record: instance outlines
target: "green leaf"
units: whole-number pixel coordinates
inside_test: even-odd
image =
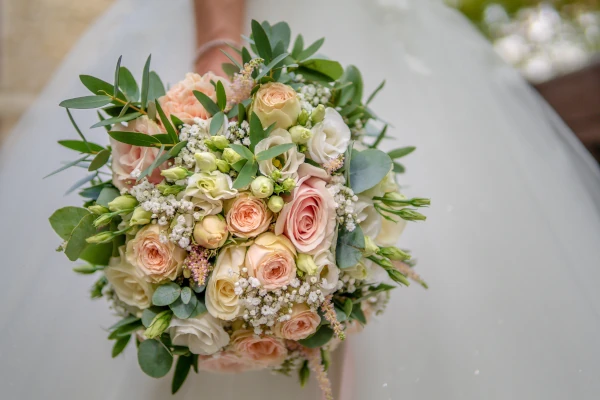
[[[339,229],[336,250],[336,263],[340,269],[350,268],[356,265],[362,257],[362,251],[364,250],[365,246],[364,236],[362,230],[358,224],[351,233],[342,227]]]
[[[335,61],[322,59],[310,59],[299,64],[300,66],[322,74],[328,77],[332,80],[336,80],[342,76],[344,72],[344,70],[340,63]]]
[[[273,59],[269,64],[264,67],[263,68],[261,72],[256,78],[256,80],[259,80],[266,75],[269,71],[275,67],[283,60],[288,56],[291,54],[289,53],[283,53]]]
[[[353,319],[358,320],[361,324],[366,325],[367,321],[361,306],[360,303],[358,305],[354,306],[351,315],[351,319]]]
[[[190,301],[193,294],[191,288],[186,286],[186,287],[183,288],[181,292],[181,299],[184,304],[188,304]]]
[[[296,145],[293,143],[287,143],[285,144],[277,145],[263,151],[257,154],[256,155],[256,161],[264,161],[269,160],[278,156],[284,153]]]
[[[240,160],[230,166],[232,167],[235,171],[240,172],[241,170],[248,161],[249,160],[243,159]]]
[[[251,54],[250,53],[246,47],[243,47],[242,50],[242,59],[243,63],[248,63],[252,58]]]
[[[91,128],[95,128],[105,126],[113,125],[121,122],[125,122],[130,121],[139,117],[142,115],[140,112],[136,112],[132,113],[129,113],[119,117],[116,117],[105,119],[91,126]]]
[[[220,50],[221,52],[232,61],[232,64],[237,70],[233,72],[239,72],[243,67],[235,58],[226,51],[221,49]]]
[[[157,145],[160,145],[160,141],[152,136],[142,133],[136,132],[114,131],[110,131],[109,134],[112,138],[118,141],[123,143],[137,146],[148,147],[157,147]]]
[[[55,232],[64,240],[66,240],[70,237],[71,233],[77,225],[86,216],[91,214],[87,209],[78,207],[68,206],[57,210],[50,216],[49,221]]]
[[[143,372],[152,377],[157,378],[163,377],[170,371],[173,361],[173,357],[163,344],[156,340],[152,339],[148,339],[140,343],[138,350],[138,362]]]
[[[212,115],[213,115],[217,114],[220,110],[220,109],[214,101],[209,97],[205,94],[196,90],[193,91],[193,92],[195,96],[202,105],[206,110],[206,111]]]
[[[98,108],[110,103],[112,98],[104,95],[97,95],[95,96],[87,96],[69,99],[63,101],[59,104],[61,107],[79,109],[87,109]]]
[[[244,188],[249,185],[252,181],[258,170],[258,164],[253,160],[255,159],[250,159],[244,166],[239,173],[236,179],[233,184],[233,188],[238,189]]]
[[[107,163],[110,157],[111,153],[109,150],[105,149],[105,150],[100,151],[92,161],[88,167],[88,171],[96,171]]]
[[[125,67],[120,67],[119,74],[119,83],[126,97],[130,101],[138,101],[140,95],[139,88],[135,79],[131,72]]]
[[[175,115],[173,114],[172,113],[170,117],[174,127],[178,130],[184,125],[184,122]]]
[[[147,104],[148,100],[149,82],[150,78],[149,73],[150,69],[151,55],[149,55],[144,66],[142,77],[141,96],[141,109],[144,110]]]
[[[301,52],[297,55],[296,59],[300,61],[305,60],[314,54],[320,49],[323,44],[325,40],[325,38],[320,38],[322,39],[319,39],[313,43],[307,48]]]
[[[228,146],[245,159],[250,160],[254,159],[254,156],[252,152],[246,147],[242,145],[236,144],[231,144]]]
[[[368,149],[361,151],[353,151],[350,166],[350,186],[356,195],[361,193],[379,184],[392,169],[392,162],[389,156],[385,153],[376,149]]]
[[[141,320],[144,327],[148,328],[156,316],[158,314],[163,311],[161,308],[157,307],[151,307],[143,310]]]
[[[164,85],[158,74],[154,71],[149,72],[149,83],[148,100],[149,102],[159,98],[166,94],[165,90]]]
[[[271,27],[271,42],[275,47],[281,41],[284,51],[288,49],[291,39],[291,31],[289,25],[285,22],[282,21],[277,23]]]
[[[257,144],[266,137],[261,121],[256,113],[252,112],[249,123],[250,127],[250,131],[249,135],[251,144],[250,145],[250,149],[252,152]]]
[[[66,111],[70,121],[76,131],[82,140],[86,145],[88,151],[91,151],[91,146],[88,145],[88,141],[87,140],[76,123],[69,109],[67,107]]]
[[[253,19],[251,23],[252,34],[257,50],[258,55],[263,58],[266,62],[270,62],[272,58],[272,48],[267,35],[265,31],[259,22]]]
[[[377,137],[375,141],[370,147],[372,148],[376,148],[383,139],[385,136],[387,131],[388,125],[386,124],[383,128],[382,130]]]
[[[65,193],[65,195],[67,195],[71,193],[88,182],[89,182],[94,179],[97,175],[96,173],[89,175],[80,179],[73,184]]]
[[[304,39],[303,37],[300,33],[296,38],[294,42],[294,46],[293,47],[291,56],[295,59],[298,59],[298,57],[301,53],[303,49],[304,45]]]
[[[104,266],[108,265],[110,259],[112,255],[113,243],[97,244],[88,244],[88,245],[79,256],[79,259],[86,261],[95,265],[99,265]]]
[[[190,300],[186,305],[179,297],[175,302],[169,306],[177,318],[183,319],[192,318],[202,313],[206,312],[206,308],[204,304],[195,296],[191,296]]]
[[[75,165],[77,165],[83,161],[87,161],[88,156],[90,155],[86,155],[78,159],[64,164],[63,166],[47,175],[42,179],[44,179],[56,174],[71,167]]]
[[[181,387],[185,381],[188,375],[193,363],[193,355],[187,356],[179,356],[175,369],[173,377],[172,384],[171,388],[172,394],[175,394]]]
[[[227,104],[227,99],[224,87],[222,82],[219,79],[216,84],[216,88],[217,104],[222,112],[225,108]]]
[[[61,140],[57,142],[63,146],[70,149],[78,152],[90,154],[101,151],[105,148],[95,143],[90,142],[86,142],[78,140]]]
[[[393,172],[398,173],[403,173],[405,172],[405,168],[402,164],[395,162],[393,164]]]
[[[115,70],[114,76],[114,80],[113,93],[118,93],[119,91],[119,84],[120,70],[120,66],[122,58],[122,56],[119,56],[117,64]]]
[[[222,63],[221,66],[226,75],[230,78],[234,78],[233,77],[234,74],[239,72],[239,69],[234,64],[228,63]]]
[[[107,337],[111,340],[128,335],[132,334],[132,333],[140,330],[143,326],[140,320],[138,318],[137,320],[129,324],[122,326],[114,331]]]
[[[220,130],[224,124],[225,116],[223,112],[219,111],[218,113],[214,114],[211,120],[209,131],[210,135],[213,136],[217,134]]]
[[[412,146],[410,147],[406,147],[395,149],[391,151],[388,152],[388,156],[392,159],[395,159],[403,157],[413,152],[417,148]]]
[[[351,82],[352,86],[342,89],[341,97],[348,97],[346,92],[352,91],[352,96],[350,96],[349,100],[351,104],[360,104],[363,94],[363,82],[361,74],[359,70],[353,65],[349,65],[346,69],[343,75],[340,79],[341,83]],[[346,103],[342,103],[341,100],[339,105],[345,105]]]
[[[96,95],[105,94],[114,95],[114,87],[109,83],[98,78],[88,75],[80,75],[80,80],[86,88]],[[116,96],[118,98],[122,100],[127,100],[123,93],[119,91]]]
[[[139,318],[133,315],[130,315],[120,320],[116,323],[107,329],[112,332],[122,327],[130,324],[139,320]]]
[[[181,293],[181,288],[176,283],[170,282],[169,283],[159,286],[155,291],[152,297],[152,303],[157,306],[167,306],[175,302],[179,297]]]
[[[121,338],[117,339],[113,347],[112,352],[112,358],[116,357],[123,352],[127,345],[130,341],[132,335],[126,335],[128,336],[119,337]]]
[[[156,109],[161,121],[167,132],[172,142],[172,143],[176,143],[178,140],[177,132],[167,117],[159,103],[160,102],[155,102]]]
[[[96,204],[101,205],[105,207],[108,207],[108,203],[110,202],[120,195],[119,191],[113,187],[104,187],[101,191],[98,197],[97,196]]]
[[[93,222],[97,216],[93,214],[89,214],[84,216],[71,233],[65,248],[65,253],[70,261],[76,261],[85,248],[89,245],[85,240],[97,233],[97,231],[93,224]]]
[[[313,335],[305,339],[300,340],[297,342],[306,347],[311,348],[318,348],[323,346],[329,342],[333,338],[334,332],[331,328],[323,324]]]
[[[305,387],[305,386],[308,382],[310,375],[310,370],[307,359],[305,360],[299,370],[299,380],[301,387]]]
[[[174,144],[174,143],[170,135],[168,134],[154,134],[156,135],[151,135],[155,138],[161,143],[164,144]]]
[[[385,85],[386,81],[387,80],[383,80],[380,84],[373,92],[368,98],[366,102],[367,105],[371,102],[378,93],[381,89],[382,90]]]
[[[353,304],[352,300],[348,299],[345,300],[343,307],[344,313],[348,316],[350,316],[352,312],[353,308]]]
[[[171,156],[168,152],[164,152],[165,147],[163,144],[159,150],[158,154],[161,156],[156,157],[153,163],[143,171],[142,171],[140,175],[137,179],[138,182],[148,175],[152,174],[153,171],[160,165],[167,161]]]
[[[186,146],[188,142],[187,141],[184,141],[177,143],[174,147],[173,146],[169,152],[169,155],[172,157],[176,157],[182,149]]]

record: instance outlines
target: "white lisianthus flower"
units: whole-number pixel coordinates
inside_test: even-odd
[[[355,204],[355,214],[357,215],[356,222],[358,222],[362,230],[364,235],[369,236],[373,238],[377,236],[381,230],[382,222],[382,217],[373,206],[373,202],[370,197],[367,197],[362,194],[358,196],[358,200]]]
[[[298,152],[295,146],[276,158],[259,162],[259,168],[261,173],[266,176],[271,176],[275,170],[279,170],[282,180],[289,178],[296,179],[299,166],[304,162],[305,158],[304,154]],[[281,129],[276,129],[270,133],[269,137],[262,140],[255,146],[255,155],[272,147],[283,144],[292,143],[292,138],[288,131]]]
[[[229,246],[222,250],[217,258],[213,272],[206,288],[206,295],[205,302],[208,312],[213,316],[222,320],[230,321],[239,316],[240,312],[239,296],[235,292],[235,284],[239,279],[240,271],[243,266],[246,253],[246,247],[240,246]]]
[[[320,164],[323,164],[337,157],[345,152],[348,146],[351,136],[350,130],[339,113],[334,108],[327,108],[325,112],[325,116],[322,122],[317,123],[312,129],[312,137],[308,140],[307,145],[308,151],[311,159]]]
[[[200,172],[195,174],[188,178],[188,185],[186,189],[183,193],[183,199],[192,202],[196,208],[202,209],[202,216],[217,214],[222,211],[222,200],[232,198],[236,196],[238,192],[232,187],[233,183],[230,176],[217,170],[209,172]]]
[[[397,243],[406,226],[407,222],[399,217],[393,217],[399,222],[390,221],[384,218],[381,219],[381,229],[379,233],[375,238],[375,243],[379,246],[385,247],[390,246],[395,246]]]
[[[125,246],[121,246],[119,249],[120,256],[111,258],[108,266],[104,271],[106,277],[121,301],[130,306],[139,308],[140,310],[145,309],[151,306],[151,300],[154,290],[151,284],[146,281],[145,275],[134,266],[128,262],[124,254]]]
[[[209,314],[205,313],[197,317],[183,320],[177,318],[173,318],[170,323],[169,332],[173,345],[188,347],[193,354],[206,355],[211,355],[216,353],[228,344],[230,339],[228,334],[223,328],[221,322]]]
[[[320,279],[322,292],[326,295],[330,294],[336,291],[339,278],[340,270],[336,265],[335,256],[329,249],[323,249],[316,253],[313,257],[315,263],[317,267],[317,275]]]

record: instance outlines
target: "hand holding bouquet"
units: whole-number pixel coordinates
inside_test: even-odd
[[[86,201],[83,207],[66,207],[56,211],[49,221],[64,241],[60,247],[71,261],[81,260],[88,263],[75,268],[76,272],[102,274],[92,289],[92,297],[106,297],[121,320],[111,327],[109,339],[114,340],[113,357],[119,354],[133,338],[138,344],[138,360],[143,371],[154,378],[166,375],[177,357],[172,392],[179,390],[190,370],[237,372],[267,368],[285,374],[298,373],[303,384],[311,371],[316,373],[326,397],[332,398],[327,376],[329,354],[349,333],[357,330],[386,306],[390,290],[399,285],[409,285],[409,278],[426,285],[412,269],[411,254],[394,246],[406,222],[426,219],[415,208],[429,205],[429,199],[403,197],[395,179],[404,167],[395,160],[415,150],[405,147],[386,153],[376,148],[386,137],[387,128],[367,106],[383,84],[363,103],[363,84],[359,71],[351,65],[344,70],[338,62],[314,57],[324,40],[305,47],[301,35],[290,48],[290,31],[287,23],[270,24],[253,21],[250,47],[237,50],[243,62],[223,65],[231,79],[190,73],[167,91],[147,60],[140,87],[119,58],[113,85],[90,75],[79,77],[93,95],[62,101],[81,140],[63,140],[58,143],[80,153],[79,158],[62,167],[82,166],[92,173],[73,186]],[[100,121],[91,127],[108,130],[110,147],[88,141],[77,126],[69,109],[99,108]]]

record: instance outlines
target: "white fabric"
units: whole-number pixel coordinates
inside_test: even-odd
[[[513,70],[503,64],[484,40],[459,15],[434,0],[306,0],[299,2],[256,0],[248,4],[248,19],[288,20],[294,32],[303,32],[307,42],[327,36],[322,53],[345,64],[354,63],[363,71],[368,93],[385,77],[388,84],[373,103],[373,109],[396,127],[389,131],[398,140],[385,146],[417,145],[418,151],[404,161],[409,172],[401,178],[408,195],[431,196],[428,222],[409,225],[400,244],[413,249],[419,260],[419,271],[432,287],[428,292],[416,286],[395,291],[387,313],[373,321],[361,335],[349,339],[348,358],[344,364],[343,400],[386,399],[594,399],[600,391],[600,292],[595,287],[600,277],[600,174],[592,159],[558,118]],[[139,371],[133,346],[113,361],[104,329],[115,321],[104,301],[89,302],[87,290],[94,278],[72,274],[67,258],[53,251],[60,241],[47,223],[47,217],[60,206],[81,204],[76,195],[61,195],[84,172],[75,168],[42,182],[41,177],[74,154],[56,145],[55,140],[76,137],[63,110],[56,106],[61,99],[87,94],[76,75],[86,73],[110,80],[117,56],[139,76],[147,53],[153,53],[153,66],[167,82],[174,83],[190,69],[194,52],[192,15],[189,1],[121,0],[89,30],[58,70],[56,76],[0,149],[0,241],[3,277],[0,281],[0,385],[3,399],[169,399],[170,379],[152,380]],[[320,397],[314,381],[304,390],[292,379],[259,372],[236,376],[192,375],[175,399],[316,399]],[[83,128],[94,123],[94,112],[75,112],[75,117]],[[92,141],[106,141],[100,129],[87,135]]]

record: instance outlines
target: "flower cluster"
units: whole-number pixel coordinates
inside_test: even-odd
[[[185,79],[160,94],[152,74],[142,81],[154,80],[154,97],[144,98],[122,88],[106,97],[106,117],[98,125],[109,126],[111,148],[83,142],[75,147],[86,151],[98,173],[81,193],[87,200],[83,208],[67,207],[54,213],[50,222],[65,242],[61,247],[71,260],[80,259],[91,263],[75,269],[83,273],[102,273],[92,295],[107,298],[123,320],[110,329],[117,355],[133,334],[139,339],[139,361],[143,371],[169,371],[175,354],[184,366],[218,372],[237,372],[267,368],[288,374],[297,370],[303,381],[312,368],[327,397],[332,397],[326,371],[327,356],[348,334],[383,310],[393,286],[409,284],[408,278],[426,285],[409,266],[410,253],[395,246],[405,222],[426,219],[416,208],[429,205],[428,199],[407,197],[399,193],[393,158],[408,154],[407,148],[386,153],[376,148],[385,132],[372,144],[351,140],[365,121],[377,119],[362,103],[360,73],[344,74],[339,63],[328,60],[314,62],[274,53],[280,48],[257,42],[256,58],[248,58],[249,50],[242,51],[243,67],[228,80],[212,74],[187,74]],[[254,32],[254,41],[268,40],[267,34]],[[66,101],[70,108],[77,108],[80,98]],[[113,179],[100,179],[101,168]],[[263,29],[260,24],[253,24],[254,31]]]

